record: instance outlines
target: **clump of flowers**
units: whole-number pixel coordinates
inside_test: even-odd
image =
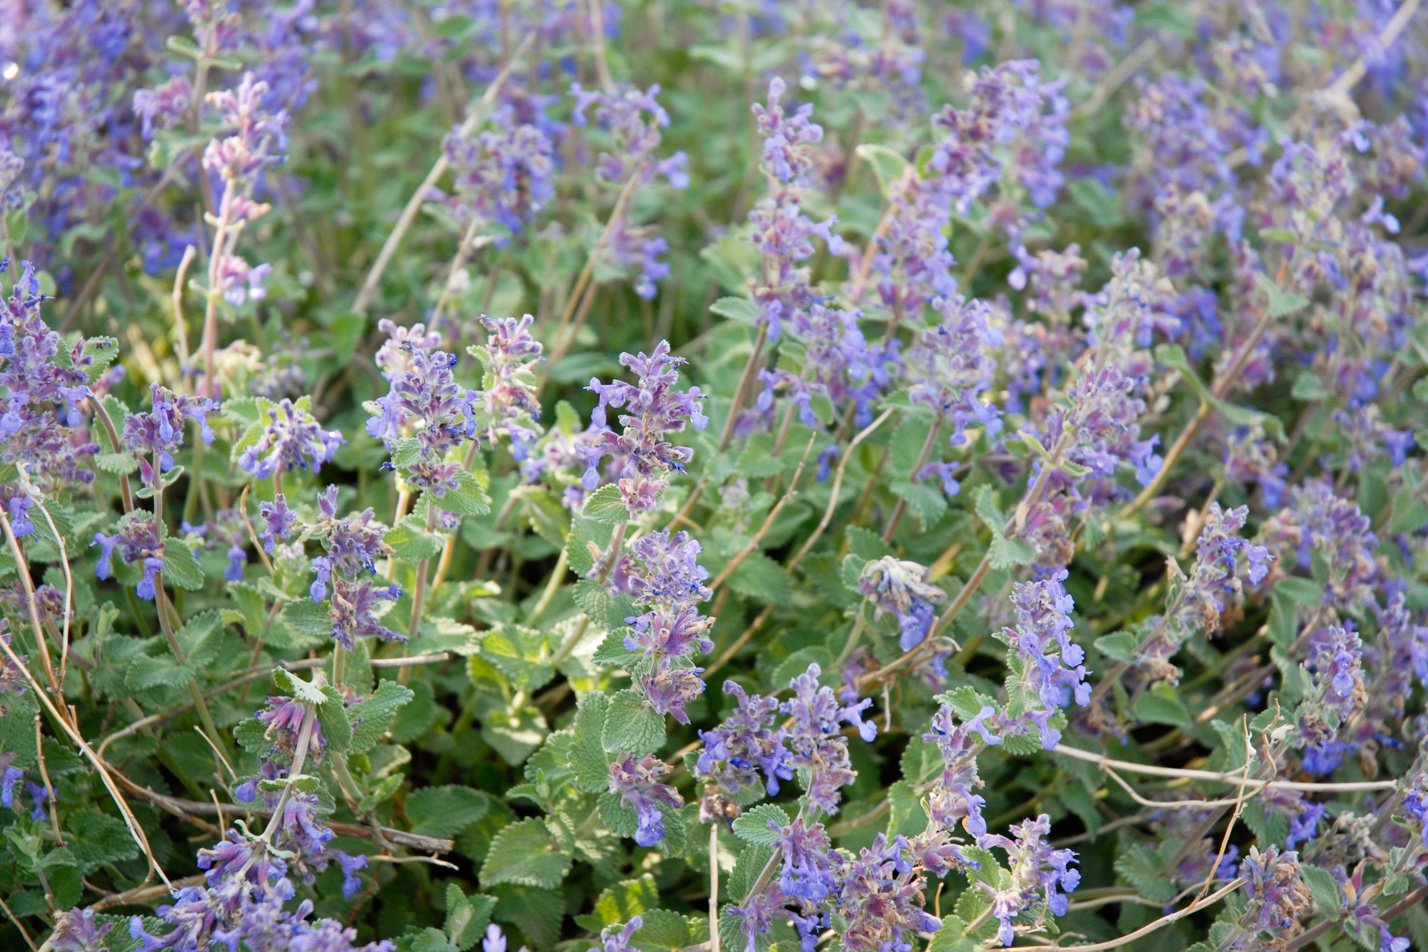
[[[662,342],[649,354],[621,354],[620,363],[639,377],[636,384],[616,380],[607,384],[593,377],[588,387],[599,399],[592,415],[593,439],[584,452],[587,464],[583,480],[585,490],[593,490],[600,482],[599,464],[608,458],[607,471],[616,482],[625,505],[632,516],[652,510],[671,470],[682,472],[693,455],[692,450],[672,444],[667,438],[690,427],[699,431],[708,424],[701,405],[703,395],[698,387],[677,390],[678,369],[685,359],[671,355],[668,342]],[[608,423],[608,409],[625,410],[616,417],[622,431],[617,433]]]

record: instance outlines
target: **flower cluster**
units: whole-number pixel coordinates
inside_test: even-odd
[[[1076,854],[1068,849],[1053,848],[1047,840],[1050,833],[1050,816],[1043,814],[1034,819],[1028,819],[1012,827],[1012,838],[990,833],[981,840],[983,847],[995,846],[1004,850],[1010,862],[1010,883],[1000,887],[978,884],[991,898],[993,915],[1000,924],[998,939],[1006,946],[1014,941],[1013,921],[1029,909],[1042,909],[1056,916],[1066,915],[1068,907],[1067,893],[1075,889],[1080,879],[1080,872],[1070,867]]]
[[[1060,741],[1060,730],[1051,723],[1054,717],[1073,703],[1084,706],[1090,701],[1091,686],[1086,680],[1085,651],[1069,637],[1074,623],[1069,615],[1075,604],[1062,585],[1068,576],[1067,570],[1062,569],[1041,580],[1016,584],[1011,595],[1017,625],[1005,629],[997,636],[1014,651],[1013,674],[1018,683],[1023,714],[1018,729],[1025,730],[1035,725],[1045,748],[1052,749]]]
[[[700,544],[682,531],[671,536],[667,530],[659,530],[632,543],[611,574],[611,590],[615,593],[629,593],[645,611],[629,620],[633,626],[624,643],[627,650],[639,653],[642,659],[637,681],[651,707],[661,714],[670,714],[683,723],[690,722],[684,708],[705,689],[700,676],[703,669],[690,665],[692,654],[710,652],[714,645],[707,635],[715,620],[699,615],[699,605],[710,597],[711,592],[703,583],[709,575],[697,562]]]
[[[617,380],[607,384],[593,377],[588,388],[599,398],[592,415],[593,440],[584,452],[587,467],[583,479],[585,490],[594,490],[600,483],[599,464],[608,457],[607,472],[616,481],[625,505],[632,516],[653,510],[670,470],[683,471],[694,451],[671,444],[667,438],[690,427],[700,431],[708,424],[701,405],[703,395],[697,386],[682,391],[675,388],[683,358],[671,355],[669,343],[662,342],[649,354],[621,354],[620,363],[638,376],[637,384]],[[608,408],[627,410],[616,417],[623,432],[617,433],[608,425]]]
[[[528,314],[520,318],[481,318],[481,324],[489,333],[484,347],[473,347],[470,352],[485,365],[482,393],[489,437],[494,442],[495,433],[504,432],[511,439],[517,459],[524,459],[530,445],[540,435],[536,424],[541,414],[534,369],[542,359],[543,345],[530,333],[534,318]]]
[[[683,806],[683,800],[673,786],[659,782],[669,771],[668,766],[651,754],[638,758],[633,755],[625,755],[610,764],[610,791],[620,797],[624,804],[635,811],[637,819],[635,839],[642,846],[653,846],[664,838],[664,821],[662,808],[677,809]]]
[[[113,534],[95,533],[90,546],[100,546],[100,552],[96,567],[96,576],[103,581],[113,574],[113,556],[117,550],[125,565],[139,565],[142,575],[136,586],[136,594],[146,600],[154,600],[159,577],[163,570],[166,541],[162,536],[161,528],[151,513],[136,511],[121,518],[118,532]],[[170,540],[166,544],[182,544]]]
[[[398,585],[380,585],[376,579],[376,560],[388,551],[383,540],[385,527],[375,521],[370,507],[354,515],[339,517],[337,507],[338,487],[330,486],[318,496],[319,518],[307,530],[322,541],[327,554],[313,559],[312,564],[316,574],[309,593],[313,602],[328,604],[332,636],[343,648],[351,650],[358,637],[373,637],[385,641],[406,640],[404,636],[381,624],[380,620],[387,603],[393,602],[401,595]],[[280,529],[291,524],[285,497],[279,495],[266,515],[270,540],[281,539]]]
[[[123,433],[124,445],[132,452],[149,455],[158,466],[157,473],[147,459],[141,459],[140,466],[146,483],[157,487],[158,474],[170,470],[174,465],[174,455],[183,447],[185,420],[198,424],[201,438],[205,444],[211,444],[216,437],[206,417],[219,409],[216,402],[205,397],[186,394],[178,395],[158,384],[150,384],[151,411],[131,414],[125,419]]]
[[[925,640],[935,620],[935,606],[945,599],[947,593],[926,581],[927,571],[922,565],[888,556],[866,563],[859,577],[859,588],[863,595],[872,600],[878,614],[889,613],[897,619],[901,633],[900,646],[906,652]]]
[[[66,350],[59,334],[46,325],[40,313],[44,300],[34,266],[25,260],[8,293],[0,302],[0,460],[25,469],[42,487],[61,482],[90,482],[94,475],[83,463],[99,450],[80,428],[84,420],[80,409],[90,392],[82,344]],[[10,503],[16,533],[21,535],[26,520],[16,517],[14,496]],[[0,276],[9,269],[9,259],[0,259]]]
[[[418,325],[404,331],[390,330],[387,348],[397,348],[399,355],[389,350],[382,371],[389,384],[388,392],[374,401],[373,414],[367,422],[367,434],[383,440],[393,452],[392,465],[414,486],[440,496],[457,487],[461,462],[447,459],[451,450],[477,438],[476,391],[459,385],[454,375],[457,355],[436,349],[440,339]]]
[[[269,206],[253,199],[265,170],[282,161],[286,140],[286,110],[272,110],[268,103],[270,88],[268,83],[248,71],[235,88],[209,93],[207,102],[216,109],[227,134],[209,141],[202,158],[203,169],[221,180],[224,187],[215,225],[215,251],[208,276],[213,286],[233,308],[266,297],[266,282],[273,268],[267,263],[254,266],[233,251],[239,233],[267,212]]]
[[[731,794],[757,783],[760,771],[771,795],[800,769],[808,769],[806,795],[810,804],[829,814],[837,813],[841,790],[857,777],[851,766],[847,738],[841,735],[842,723],[854,728],[869,743],[876,735],[875,725],[862,719],[862,712],[872,705],[871,699],[843,704],[831,689],[819,684],[820,668],[815,664],[789,682],[794,696],[781,704],[773,699],[749,695],[738,685],[726,681],[725,690],[738,698],[738,708],[717,729],[700,732],[704,745],[695,768],[696,774]],[[774,726],[780,713],[790,719],[787,725]]]
[[[554,197],[555,146],[547,132],[539,124],[520,121],[512,105],[504,105],[494,112],[483,129],[469,132],[462,125],[454,128],[445,140],[444,154],[454,173],[453,193],[443,204],[461,225],[487,223],[498,226],[513,234],[520,231]]]
[[[323,430],[303,401],[296,403],[284,398],[280,403],[266,408],[266,421],[259,421],[256,438],[243,449],[238,459],[238,465],[257,479],[269,479],[295,469],[306,469],[316,474],[323,463],[330,462],[345,439],[339,431]]]

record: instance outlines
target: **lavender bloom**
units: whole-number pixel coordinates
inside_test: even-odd
[[[676,189],[687,187],[686,156],[681,152],[656,161],[654,154],[661,141],[660,129],[668,124],[670,118],[656,100],[660,88],[656,85],[643,92],[627,89],[606,92],[585,90],[578,82],[571,85],[571,93],[575,100],[573,116],[576,126],[587,127],[591,121],[587,113],[594,106],[594,124],[606,132],[611,148],[598,156],[595,174],[597,179],[610,186],[627,181],[645,185],[662,176]],[[667,243],[655,234],[652,227],[632,225],[627,207],[613,212],[603,252],[609,265],[619,270],[638,269],[635,293],[648,301],[656,294],[655,282],[668,275],[668,265],[659,258],[667,249]]]
[[[623,639],[627,650],[641,653],[647,667],[636,676],[651,706],[661,714],[670,714],[687,724],[686,704],[703,692],[702,669],[689,665],[689,657],[696,652],[706,653],[714,647],[708,635],[714,619],[699,615],[698,607],[711,593],[702,583],[709,575],[696,561],[700,546],[683,531],[672,537],[663,529],[635,541],[616,566],[610,585],[612,593],[630,592],[645,611],[626,620],[634,627]]]
[[[656,98],[660,90],[656,84],[644,92],[631,88],[610,92],[586,90],[578,82],[571,85],[570,92],[575,101],[573,116],[575,123],[582,127],[590,125],[589,111],[594,107],[594,124],[610,135],[612,150],[601,153],[596,166],[596,177],[608,184],[619,185],[632,175],[638,175],[644,183],[663,175],[674,188],[684,188],[688,181],[685,171],[686,158],[682,151],[657,162],[649,161],[661,142],[660,129],[668,125],[669,117]]]
[[[21,695],[26,691],[28,683],[23,670],[12,661],[9,653],[0,652],[0,714],[9,713],[3,702],[4,695]],[[11,635],[7,633],[8,623],[0,624],[0,641],[14,650]],[[27,656],[14,652],[21,665],[27,663]],[[5,763],[5,755],[0,753],[0,764]]]
[[[1016,618],[1016,626],[1004,629],[999,636],[1015,653],[1013,672],[1021,687],[1026,712],[1021,730],[1033,724],[1039,728],[1044,748],[1051,749],[1059,742],[1060,732],[1049,724],[1050,718],[1073,702],[1084,707],[1090,700],[1090,686],[1086,679],[1083,649],[1068,637],[1074,622],[1069,615],[1075,604],[1062,585],[1068,576],[1066,569],[1062,569],[1038,581],[1016,584],[1011,598]]]
[[[205,444],[211,444],[216,436],[207,421],[207,415],[218,411],[218,403],[207,398],[191,395],[177,395],[158,384],[150,384],[151,408],[150,412],[130,414],[125,420],[123,434],[124,445],[132,451],[153,454],[161,471],[168,471],[174,464],[174,455],[183,445],[184,420],[191,420],[199,426],[201,437]]]
[[[923,736],[924,742],[937,744],[943,759],[943,770],[928,796],[928,810],[933,823],[944,830],[953,831],[959,823],[977,841],[987,834],[987,827],[982,815],[986,800],[975,791],[983,785],[976,764],[976,756],[983,745],[999,745],[1002,739],[989,731],[985,722],[996,715],[991,707],[985,707],[970,721],[958,725],[950,707],[944,704],[933,717],[929,732]],[[981,737],[981,744],[970,736],[975,732]]]
[[[303,702],[287,696],[268,696],[266,708],[258,712],[257,720],[266,727],[264,735],[273,745],[266,759],[291,761],[309,707]],[[311,729],[307,749],[313,763],[320,763],[326,747],[326,740],[320,723],[314,720]]]
[[[100,923],[92,909],[64,911],[60,913],[51,940],[51,948],[57,952],[102,952],[106,949],[105,938],[114,926],[113,922]]]
[[[888,613],[895,616],[901,629],[900,646],[906,652],[923,641],[930,630],[935,619],[935,606],[945,600],[946,592],[926,581],[927,569],[919,564],[887,556],[867,563],[859,576],[859,589],[865,597],[873,600],[877,615]]]
[[[992,307],[983,301],[938,297],[932,304],[943,319],[933,327],[922,331],[905,356],[906,374],[911,384],[909,396],[912,401],[930,407],[952,427],[950,441],[955,447],[965,442],[965,430],[970,425],[982,425],[993,438],[1001,428],[997,409],[984,401],[982,395],[991,388],[995,364],[990,350],[1000,344],[1000,335],[991,323]]]
[[[798,900],[785,894],[777,882],[773,882],[762,890],[754,892],[742,904],[728,906],[728,912],[742,923],[741,928],[747,940],[744,952],[756,952],[760,938],[766,936],[775,923],[781,920],[793,920],[798,928],[801,940],[808,941],[811,936],[816,936],[816,912],[811,903]],[[811,912],[813,916],[801,917],[787,908],[791,906]]]
[[[119,526],[119,532],[113,535],[97,532],[90,545],[101,547],[96,569],[97,578],[107,580],[112,573],[112,558],[117,550],[125,564],[139,564],[142,569],[142,577],[136,588],[136,594],[147,600],[154,600],[156,593],[156,580],[163,567],[164,542],[160,536],[159,529],[151,513],[137,511],[122,517]]]
[[[39,310],[44,300],[34,266],[25,260],[6,297],[0,298],[0,461],[23,467],[43,490],[66,483],[88,483],[94,478],[91,470],[82,464],[99,449],[84,433],[81,407],[89,392],[85,367],[92,362],[82,341],[66,352],[59,334],[45,324]],[[0,259],[0,275],[8,271],[9,259]],[[28,494],[15,493],[12,500]]]
[[[272,502],[263,502],[259,504],[259,511],[264,527],[258,534],[264,545],[264,551],[271,554],[279,542],[286,542],[296,529],[298,520],[295,514],[289,509],[285,494],[278,492]]]
[[[520,318],[480,318],[488,333],[486,346],[470,350],[486,367],[482,393],[485,410],[489,418],[488,431],[493,442],[497,432],[503,431],[512,439],[514,452],[520,460],[540,433],[533,423],[541,417],[534,367],[542,358],[542,345],[529,333],[534,318],[528,314]]]
[[[778,793],[782,781],[791,780],[794,776],[785,744],[788,732],[778,724],[780,705],[775,698],[749,694],[735,681],[725,681],[724,692],[736,696],[737,708],[717,728],[698,731],[703,745],[693,772],[733,795],[758,783],[761,772],[767,794],[772,797]]]
[[[1375,600],[1375,587],[1381,576],[1373,554],[1379,540],[1371,530],[1371,522],[1352,500],[1339,497],[1328,483],[1315,480],[1290,490],[1287,508],[1267,521],[1261,532],[1261,537],[1282,563],[1308,568],[1316,552],[1327,564],[1328,576],[1325,586],[1326,605],[1348,608]]]
[[[674,388],[683,358],[671,356],[669,343],[661,341],[650,355],[622,353],[620,363],[638,375],[638,385],[619,381],[606,384],[593,377],[588,389],[597,394],[598,400],[591,422],[597,432],[593,443],[586,451],[587,469],[584,478],[585,489],[592,490],[599,484],[598,463],[607,456],[611,458],[609,469],[632,516],[653,508],[654,496],[663,486],[669,469],[681,471],[692,456],[692,450],[669,443],[666,436],[683,431],[687,424],[698,430],[708,425],[700,404],[704,395],[696,386],[682,392]],[[607,411],[609,407],[629,409],[617,418],[624,432],[617,435],[607,424]]]
[[[605,927],[601,934],[601,944],[599,948],[592,947],[588,952],[632,952],[632,942],[634,933],[643,927],[643,920],[641,916],[636,915],[622,926],[618,924]]]
[[[815,294],[802,299],[789,286],[790,294],[778,302],[778,320],[783,320],[803,347],[803,365],[797,372],[781,367],[759,371],[764,387],[752,414],[771,419],[775,394],[782,390],[798,409],[800,422],[812,429],[820,426],[814,407],[814,398],[821,398],[833,407],[853,405],[854,421],[864,425],[871,419],[871,407],[886,389],[895,372],[886,367],[885,353],[867,343],[858,322],[861,312],[834,307]],[[770,333],[779,325],[770,323]]]
[[[1241,863],[1239,874],[1244,880],[1249,907],[1240,922],[1253,935],[1268,932],[1278,937],[1288,937],[1299,933],[1298,919],[1313,908],[1312,897],[1301,876],[1298,855],[1293,851],[1281,851],[1271,844],[1262,852],[1255,846],[1251,846],[1249,854]]]
[[[761,161],[761,167],[779,183],[805,185],[814,165],[810,147],[822,141],[823,129],[812,121],[813,106],[809,104],[800,105],[791,116],[787,114],[781,101],[786,89],[784,81],[778,76],[770,80],[767,106],[755,103],[752,107],[763,142]]]
[[[404,636],[382,625],[378,618],[385,610],[383,603],[395,602],[400,594],[399,586],[380,586],[373,580],[376,559],[388,551],[383,540],[385,528],[373,520],[373,511],[369,508],[355,515],[338,518],[337,513],[337,486],[330,486],[319,495],[319,520],[310,528],[323,542],[328,554],[312,560],[316,575],[309,594],[315,602],[328,601],[333,637],[349,651],[358,637],[374,637],[386,641],[406,640]]]
[[[1420,839],[1425,848],[1428,848],[1428,772],[1418,770],[1411,779],[1403,800],[1404,810],[1420,824]]]
[[[8,809],[14,809],[14,791],[16,786],[25,776],[24,771],[14,766],[11,762],[16,755],[12,751],[0,756],[0,805]]]
[[[924,879],[921,871],[914,867],[908,855],[908,843],[900,835],[890,840],[880,832],[870,846],[860,850],[855,857],[845,858],[839,853],[836,875],[839,914],[847,920],[848,926],[841,937],[844,948],[852,952],[880,952],[885,949],[910,949],[913,936],[936,933],[941,922],[924,910]]]
[[[800,817],[783,826],[771,820],[768,827],[777,834],[776,847],[782,862],[779,883],[781,889],[790,896],[816,902],[828,895],[836,886],[832,873],[834,855],[829,839],[822,823],[808,824]]]
[[[247,301],[265,298],[265,283],[272,266],[265,264],[254,266],[233,252],[237,230],[267,213],[268,207],[251,199],[264,170],[282,161],[282,153],[286,146],[285,127],[288,116],[284,110],[270,111],[264,100],[268,98],[269,84],[248,71],[235,89],[209,93],[207,100],[219,113],[228,135],[209,141],[201,162],[205,171],[220,178],[224,185],[217,227],[221,233],[228,233],[233,238],[222,248],[213,277],[216,288],[230,305],[236,307]]]
[[[1001,923],[997,939],[1005,946],[1014,942],[1013,920],[1033,910],[1037,912],[1037,923],[1046,912],[1056,916],[1065,915],[1068,909],[1067,894],[1079,885],[1080,873],[1070,866],[1076,859],[1075,851],[1067,849],[1053,849],[1046,839],[1050,832],[1050,816],[1043,814],[1034,819],[1027,819],[1012,828],[1014,840],[994,833],[982,838],[983,847],[997,846],[1005,851],[1009,859],[1012,884],[1001,890],[979,882],[977,886],[991,897],[994,917]]]
[[[828,814],[837,814],[841,788],[856,780],[856,772],[851,769],[847,739],[840,734],[843,723],[856,727],[865,742],[871,742],[876,736],[876,726],[862,719],[861,713],[873,704],[868,698],[855,704],[841,705],[833,690],[818,683],[820,667],[812,663],[807,670],[789,682],[795,696],[782,704],[781,711],[794,722],[788,729],[788,767],[795,770],[806,768],[810,771],[807,792],[809,803]]]
[[[554,196],[555,148],[547,132],[538,125],[521,122],[512,106],[504,105],[492,114],[485,129],[465,135],[459,126],[449,133],[444,144],[444,153],[454,172],[454,194],[443,202],[462,225],[474,219],[498,225],[511,233],[519,232]]]
[[[672,535],[667,530],[657,530],[634,541],[616,565],[611,575],[610,590],[615,594],[627,593],[643,604],[671,609],[676,609],[696,605],[710,598],[712,593],[704,583],[709,577],[708,571],[698,564],[697,559],[701,551],[700,543],[682,530]]]
[[[1358,634],[1350,625],[1334,625],[1316,632],[1310,640],[1308,665],[1314,674],[1314,682],[1319,691],[1325,708],[1346,719],[1365,705],[1366,697],[1362,674],[1362,643]]]
[[[1246,523],[1248,508],[1243,506],[1226,511],[1216,502],[1212,502],[1196,545],[1197,557],[1191,577],[1187,580],[1184,598],[1189,611],[1218,619],[1232,601],[1242,594],[1242,574],[1251,586],[1257,586],[1263,581],[1273,558],[1265,547],[1251,543],[1237,535]],[[1213,630],[1214,625],[1206,625],[1203,630]]]
[[[455,487],[460,464],[445,460],[449,450],[476,438],[475,406],[478,394],[457,384],[453,371],[457,356],[414,341],[414,333],[401,338],[402,357],[382,369],[390,384],[389,392],[375,401],[376,412],[367,422],[368,434],[381,439],[394,451],[398,450],[399,441],[409,433],[415,444],[414,458],[401,466],[409,482],[438,496]]]
[[[341,851],[335,851],[335,856],[343,874],[342,894],[344,899],[351,900],[361,888],[361,880],[357,872],[368,867],[368,857],[364,855],[351,855]]]
[[[637,817],[636,843],[649,848],[664,838],[663,808],[677,809],[683,806],[683,800],[673,786],[658,782],[670,769],[658,758],[650,754],[638,759],[627,753],[610,765],[610,791],[620,796],[625,805],[635,810]]]
[[[140,119],[143,138],[151,141],[156,131],[171,128],[186,114],[190,107],[192,96],[191,84],[187,75],[177,75],[152,89],[138,89],[133,96],[133,112]]]
[[[406,641],[405,636],[381,624],[377,616],[383,602],[394,602],[400,597],[400,589],[397,585],[380,586],[367,579],[354,580],[339,575],[333,581],[329,615],[333,626],[332,637],[347,650],[353,649],[355,639],[361,637],[374,637],[383,641]]]
[[[242,452],[238,461],[240,467],[259,479],[267,479],[294,469],[305,468],[315,473],[323,463],[329,462],[345,440],[340,431],[324,431],[309,411],[306,398],[296,403],[284,398],[279,404],[267,408],[268,423],[262,425],[255,439]]]

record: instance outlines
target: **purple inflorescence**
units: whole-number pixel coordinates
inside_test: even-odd
[[[683,800],[673,786],[659,782],[669,771],[668,766],[652,754],[637,758],[633,755],[623,755],[609,766],[610,791],[620,797],[624,804],[635,811],[637,820],[635,839],[641,846],[653,846],[665,837],[663,808],[677,809],[683,806]]]
[[[1083,707],[1089,702],[1091,688],[1086,680],[1085,651],[1069,637],[1073,624],[1070,614],[1075,604],[1062,585],[1069,573],[1062,569],[1038,581],[1019,583],[1013,589],[1012,600],[1016,624],[1003,630],[999,637],[1013,650],[1016,660],[1015,671],[1025,712],[1022,716],[1021,730],[1036,726],[1046,750],[1052,748],[1060,741],[1060,731],[1049,722],[1058,712],[1074,703]]]
[[[607,384],[593,377],[588,388],[597,395],[598,403],[591,416],[596,435],[585,451],[587,467],[584,477],[584,488],[591,491],[600,484],[599,464],[608,457],[607,472],[616,482],[631,516],[654,509],[657,494],[664,486],[669,470],[683,471],[694,451],[670,443],[667,438],[690,427],[700,431],[708,424],[701,405],[704,394],[696,387],[677,390],[678,368],[685,360],[671,355],[669,344],[663,341],[649,354],[621,354],[620,363],[638,376],[637,384],[617,380]],[[609,426],[607,411],[611,408],[627,411],[618,415],[619,433]]]
[[[256,438],[241,454],[238,461],[240,467],[259,479],[267,479],[295,469],[305,469],[316,473],[324,463],[328,463],[345,440],[340,431],[325,431],[306,408],[285,399],[267,410],[267,419]]]
[[[863,595],[872,600],[878,614],[887,613],[895,616],[901,632],[900,647],[907,652],[925,639],[935,620],[935,606],[945,600],[946,592],[926,581],[927,570],[919,564],[887,556],[869,562],[863,569],[858,580],[859,588]]]
[[[476,391],[459,385],[453,371],[458,356],[437,349],[439,339],[418,325],[404,331],[389,330],[390,339],[378,364],[389,383],[389,391],[375,401],[376,413],[368,419],[367,433],[384,441],[394,454],[393,465],[401,469],[409,483],[438,497],[455,488],[462,467],[459,461],[446,459],[452,449],[477,438],[476,404],[480,398]]]

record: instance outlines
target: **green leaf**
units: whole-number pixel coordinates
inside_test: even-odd
[[[455,836],[481,820],[490,809],[490,794],[467,787],[451,785],[418,789],[408,795],[405,804],[405,811],[413,833],[429,836],[446,838]]]
[[[280,616],[282,622],[294,632],[305,637],[305,641],[299,642],[317,646],[331,639],[334,628],[328,608],[306,598],[285,603]]]
[[[162,578],[177,587],[189,591],[196,591],[203,587],[204,575],[202,570],[189,547],[185,543],[168,536],[164,542]]]
[[[1338,882],[1328,870],[1305,862],[1300,866],[1300,871],[1320,912],[1329,918],[1337,917],[1343,908],[1344,903]]]
[[[479,875],[483,885],[488,886],[509,883],[548,889],[554,888],[562,882],[572,863],[572,855],[562,848],[543,820],[531,818],[506,826],[494,837]]]
[[[606,587],[595,579],[587,578],[578,581],[573,588],[573,597],[576,604],[598,629],[608,632],[627,626],[626,619],[638,614],[632,599],[626,596],[616,597],[611,595]]]
[[[465,516],[478,516],[488,514],[491,508],[491,501],[486,488],[477,477],[463,468],[456,473],[456,488],[450,488],[441,496],[432,496],[432,502],[440,508],[450,512]]]
[[[1035,563],[1036,555],[1034,549],[1026,542],[1007,538],[999,531],[995,533],[989,549],[989,564],[992,569],[999,570]]]
[[[390,726],[398,710],[412,699],[414,692],[392,680],[382,680],[373,695],[351,707],[348,712],[352,728],[351,753],[364,753],[375,747]]]
[[[769,604],[788,605],[793,599],[793,586],[783,566],[762,552],[755,550],[748,554],[728,579],[729,588],[741,595]]]
[[[323,705],[328,699],[322,689],[313,683],[298,676],[282,667],[274,668],[273,676],[276,686],[281,690],[304,704],[319,706]]]
[[[996,498],[995,490],[989,485],[984,485],[977,488],[973,495],[974,511],[982,522],[995,533],[1002,532],[1008,520],[999,507]]]
[[[744,841],[771,848],[775,846],[779,838],[778,833],[769,827],[770,822],[776,822],[780,827],[787,826],[791,820],[783,808],[774,804],[761,804],[752,808],[732,822],[732,829],[735,835]]]
[[[1284,290],[1264,274],[1256,275],[1259,289],[1265,293],[1269,301],[1269,311],[1270,317],[1276,319],[1284,317],[1303,309],[1311,303],[1309,298],[1302,295]]]
[[[866,161],[875,174],[885,198],[892,198],[896,187],[907,174],[910,164],[902,155],[887,147],[876,143],[863,143],[856,148],[855,153],[858,157]]]
[[[982,944],[965,935],[968,925],[956,916],[944,916],[940,928],[926,948],[926,952],[978,952]]]
[[[609,788],[609,762],[601,742],[605,723],[611,703],[609,696],[597,692],[579,697],[573,728],[573,743],[570,750],[570,761],[577,788],[588,793],[599,793]]]
[[[761,314],[757,305],[749,299],[737,297],[721,297],[709,309],[714,313],[751,327],[757,325],[761,319]]]
[[[392,550],[397,559],[412,564],[437,556],[444,548],[444,538],[439,534],[426,531],[424,520],[414,514],[406,517],[386,533],[385,542]]]
[[[947,499],[941,489],[927,484],[897,481],[891,484],[890,488],[893,493],[905,502],[917,517],[921,529],[925,531],[931,528],[946,512],[948,508]]]
[[[1140,696],[1133,708],[1133,716],[1142,722],[1156,724],[1163,724],[1188,729],[1193,727],[1194,721],[1184,702],[1170,685],[1162,684]]]
[[[530,704],[514,712],[505,712],[483,722],[481,736],[508,764],[515,766],[521,763],[543,743],[547,735],[545,720],[539,711]]]
[[[1166,874],[1160,858],[1149,848],[1140,844],[1131,844],[1116,857],[1113,868],[1145,898],[1157,902],[1167,902],[1175,895],[1176,889],[1174,883]]]
[[[350,749],[352,740],[352,729],[342,695],[333,685],[325,685],[322,689],[323,700],[317,709],[317,718],[329,748],[340,755]]]
[[[1316,402],[1332,398],[1333,394],[1324,384],[1317,373],[1311,370],[1302,372],[1297,376],[1291,389],[1291,398],[1306,402]]]
[[[133,453],[122,452],[100,452],[94,458],[95,464],[98,469],[104,472],[116,475],[126,475],[134,472],[139,466],[139,460]]]
[[[464,950],[471,948],[480,940],[490,920],[497,901],[493,897],[482,895],[465,896],[458,884],[450,883],[447,887],[445,932],[451,943],[459,949]]]
[[[602,747],[606,753],[633,753],[639,755],[653,752],[663,745],[665,738],[665,718],[644,703],[643,699],[633,691],[625,690],[615,695],[611,700],[604,722],[602,734]]]
[[[637,879],[626,880],[604,890],[596,901],[593,916],[579,917],[588,928],[597,931],[604,926],[625,923],[637,915],[641,915],[657,906],[659,901],[659,891],[653,876],[646,874]]]
[[[419,932],[408,941],[404,939],[404,948],[410,952],[460,952],[459,948],[447,940],[446,934],[439,930],[431,927],[427,927]]]
[[[1139,643],[1139,638],[1135,633],[1127,631],[1121,631],[1100,637],[1093,642],[1093,647],[1102,654],[1111,659],[1120,662],[1129,664],[1135,660],[1135,651]]]
[[[599,487],[586,497],[582,510],[584,518],[600,524],[613,526],[627,521],[629,517],[621,492],[617,486],[612,484]]]
[[[402,470],[408,469],[420,459],[423,446],[421,440],[415,437],[402,437],[394,441],[391,448],[391,462],[393,467]]]
[[[1324,590],[1320,584],[1310,579],[1295,577],[1285,577],[1276,582],[1273,591],[1282,594],[1292,602],[1316,608],[1324,603]]]

